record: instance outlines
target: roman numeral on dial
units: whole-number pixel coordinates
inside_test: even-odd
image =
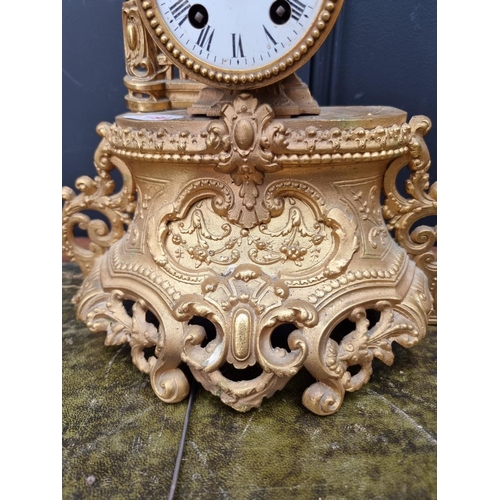
[[[196,44],[205,49],[210,52],[210,48],[214,33],[215,29],[208,25],[206,27],[202,29],[197,40]]]
[[[266,25],[262,25],[263,28],[265,33],[266,38],[274,45],[277,45],[277,43],[276,41],[269,32],[265,26]]]
[[[298,21],[304,12],[307,6],[298,0],[289,0],[289,1],[291,8],[291,17],[296,21]]]
[[[238,34],[232,33],[232,45],[233,57],[235,58],[240,57],[244,57],[243,47],[242,43],[241,34]]]
[[[189,0],[178,0],[170,7],[170,11],[173,17],[177,20],[179,25],[181,25],[185,22],[188,17],[188,12],[191,6]]]

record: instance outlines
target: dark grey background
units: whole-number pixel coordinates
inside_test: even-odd
[[[406,110],[409,117],[422,114],[430,118],[434,126],[426,139],[433,162],[430,173],[432,182],[436,180],[436,112],[436,74],[437,70],[436,47],[436,0],[345,0],[343,9],[333,32],[312,60],[299,71],[299,76],[310,85],[313,95],[320,105],[387,105]],[[63,185],[74,187],[75,179],[81,175],[95,176],[93,155],[100,139],[94,130],[101,121],[114,122],[114,117],[127,111],[124,99],[126,92],[123,82],[125,71],[121,16],[122,0],[63,0],[62,62],[63,117],[62,177]]]

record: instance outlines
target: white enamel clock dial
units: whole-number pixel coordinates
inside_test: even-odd
[[[141,2],[152,33],[164,51],[179,68],[191,77],[213,86],[247,88],[264,86],[279,80],[295,71],[311,57],[333,26],[341,7],[342,0],[256,0],[249,2],[234,0],[153,0]]]

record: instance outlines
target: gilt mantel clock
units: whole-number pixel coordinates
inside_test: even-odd
[[[128,0],[122,5],[128,112],[97,128],[102,140],[95,154],[96,178],[82,177],[76,183],[79,193],[64,187],[63,247],[79,265],[86,278],[75,299],[78,317],[94,332],[106,332],[106,345],[130,344],[133,363],[149,376],[156,395],[168,404],[183,400],[190,390],[183,366],[209,391],[238,411],[250,410],[282,388],[303,367],[316,379],[302,394],[303,405],[320,416],[337,412],[347,392],[355,391],[369,381],[374,357],[390,365],[393,361],[392,342],[410,348],[424,338],[428,323],[435,321],[436,261],[433,250],[437,229],[418,222],[437,211],[437,185],[428,186],[429,154],[423,138],[431,126],[428,119],[418,115],[407,122],[406,112],[385,106],[319,107],[295,72],[315,53],[334,26],[343,0],[268,0],[249,5],[227,0]],[[76,226],[88,232],[90,248],[80,247],[74,233]],[[408,177],[403,194],[398,191],[396,177],[407,167]],[[112,171],[123,177],[122,186],[116,191]],[[90,219],[88,211],[99,212],[104,218]]]

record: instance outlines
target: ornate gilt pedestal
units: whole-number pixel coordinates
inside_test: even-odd
[[[130,113],[117,117],[115,124],[102,123],[97,130],[103,138],[94,158],[98,177],[77,180],[78,195],[66,187],[63,218],[64,248],[79,264],[86,278],[76,300],[78,315],[93,332],[106,331],[106,345],[130,344],[134,365],[149,375],[154,392],[165,402],[178,402],[187,396],[190,387],[181,365],[185,364],[203,387],[237,410],[246,411],[260,405],[304,366],[317,381],[303,393],[302,404],[318,415],[334,414],[342,403],[345,392],[358,390],[371,377],[373,357],[392,364],[392,341],[410,348],[424,337],[435,291],[434,228],[412,229],[420,218],[436,213],[436,189],[428,186],[429,157],[423,138],[430,127],[428,119],[418,116],[406,123],[406,112],[387,107],[321,108],[321,115],[276,119],[270,106],[244,93],[224,107],[220,118],[192,117],[180,109],[149,116]],[[78,246],[72,231],[77,225],[87,230],[92,242],[89,251]],[[396,176],[406,166],[409,170],[405,197],[396,189]],[[109,222],[89,219],[87,211],[101,212]],[[122,175],[122,186],[115,193],[114,169]]]

